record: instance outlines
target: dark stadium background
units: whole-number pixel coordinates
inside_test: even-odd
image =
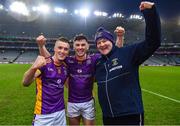
[[[9,6],[16,0],[0,0],[0,125],[6,124],[7,125],[30,125],[33,117],[33,110],[35,98],[35,86],[34,84],[28,88],[24,88],[21,83],[22,77],[25,71],[28,69],[39,53],[35,40],[38,35],[42,34],[47,38],[47,42],[46,46],[51,53],[53,53],[53,47],[56,39],[61,36],[67,37],[71,42],[71,48],[73,37],[77,34],[82,33],[87,36],[90,44],[90,49],[89,53],[97,52],[94,42],[94,35],[98,27],[102,26],[111,31],[112,33],[117,26],[121,26],[125,28],[125,42],[124,46],[142,41],[144,37],[145,24],[144,19],[130,19],[130,15],[135,14],[141,16],[142,15],[138,7],[141,0],[19,0],[27,5],[28,9],[32,8],[34,6],[38,6],[39,3],[44,3],[51,7],[51,11],[49,14],[45,14],[35,11],[31,11],[29,16],[24,16],[20,14],[10,11]],[[180,95],[179,91],[180,89],[179,85],[180,79],[179,77],[180,73],[180,7],[180,0],[150,0],[155,2],[160,14],[162,25],[162,43],[160,48],[146,61],[141,65],[146,67],[140,67],[140,78],[143,95],[143,98],[145,106],[145,124],[151,125],[180,125],[179,113],[180,107],[179,103]],[[96,10],[109,13],[106,17],[91,15],[85,18],[73,13],[75,9],[80,9],[87,6],[93,11]],[[101,112],[98,102],[96,102],[96,124],[102,125]],[[57,13],[53,11],[53,7],[60,7],[65,8],[69,11],[66,13]],[[113,17],[113,13],[122,13],[123,17]],[[96,83],[94,92],[96,101],[97,100]],[[67,89],[65,89],[65,96],[67,101]],[[71,54],[74,54],[73,49],[71,49]]]
[[[132,43],[139,42],[144,39],[144,20],[129,19],[130,14],[138,14],[142,16],[138,7],[141,0],[110,0],[112,1],[104,0],[89,0],[85,1],[79,0],[60,0],[62,1],[54,0],[44,0],[36,1],[20,0],[26,3],[29,8],[38,5],[38,3],[44,3],[52,7],[51,8],[59,6],[68,9],[68,13],[62,14],[56,13],[52,11],[50,14],[44,14],[36,12],[31,12],[31,16],[24,16],[10,11],[9,8],[10,4],[15,0],[1,0],[1,5],[3,5],[3,9],[0,10],[0,56],[1,54],[0,62],[13,63],[25,62],[28,63],[33,61],[38,54],[37,46],[35,42],[35,38],[40,34],[45,35],[48,39],[47,43],[47,47],[52,53],[54,42],[57,37],[64,36],[72,40],[75,35],[81,33],[85,34],[88,38],[91,45],[90,53],[96,52],[96,48],[93,41],[95,32],[98,27],[102,26],[109,30],[113,32],[116,26],[120,26],[124,27],[126,31],[125,36],[125,46]],[[177,0],[155,0],[156,3],[161,16],[162,26],[162,45],[150,59],[143,64],[146,65],[180,65],[180,57],[179,59],[180,49],[179,45],[180,43],[180,13],[179,8],[180,2]],[[87,5],[92,10],[100,10],[108,13],[108,17],[97,17],[92,15],[86,18],[86,19],[74,14],[73,12],[75,9],[79,9]],[[113,13],[118,12],[124,14],[124,18],[112,18]]]

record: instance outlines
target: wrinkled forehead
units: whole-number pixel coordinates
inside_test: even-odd
[[[57,47],[70,48],[70,47],[69,43],[61,41],[57,41],[56,40],[55,47]]]

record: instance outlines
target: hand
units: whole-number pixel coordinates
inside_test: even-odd
[[[42,47],[43,46],[46,44],[46,40],[48,40],[42,35],[38,36],[36,39],[36,43],[37,41],[38,46]]]
[[[154,4],[155,3],[151,2],[144,1],[142,2],[141,3],[139,7],[141,11],[147,9],[151,9]]]
[[[46,65],[46,61],[45,57],[41,56],[38,56],[33,64],[31,68],[36,70],[40,68],[45,65]]]
[[[123,27],[119,26],[117,27],[116,27],[115,31],[113,32],[115,32],[117,37],[121,37],[124,36],[125,32],[125,29]]]

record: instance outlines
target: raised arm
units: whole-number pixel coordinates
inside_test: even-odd
[[[121,46],[122,48],[124,43],[124,39],[125,29],[123,27],[120,26],[116,27],[116,28],[114,32],[116,35],[116,46],[120,48]]]
[[[34,63],[33,64],[24,74],[22,82],[23,86],[29,86],[34,80],[36,76],[37,78],[40,74],[41,73],[36,71],[47,63],[46,62],[46,61],[44,57],[42,56],[38,56]]]
[[[141,2],[140,6],[139,7],[143,14],[145,19],[146,24],[145,39],[143,42],[133,45],[135,46],[133,54],[134,54],[132,61],[134,63],[140,65],[142,63],[151,56],[160,45],[161,41],[161,32],[160,19],[155,6],[154,3],[150,2]]]
[[[46,58],[51,56],[51,55],[48,50],[47,50],[45,46],[47,39],[42,35],[41,35],[36,38],[37,45],[38,43],[39,51],[40,55],[46,57]]]

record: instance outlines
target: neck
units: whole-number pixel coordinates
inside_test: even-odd
[[[75,56],[78,61],[84,61],[86,58],[87,54],[85,54],[85,55],[81,57],[82,56],[76,56],[78,55]]]
[[[59,60],[54,56],[52,57],[54,61],[55,66],[56,65],[60,65],[61,64]]]

